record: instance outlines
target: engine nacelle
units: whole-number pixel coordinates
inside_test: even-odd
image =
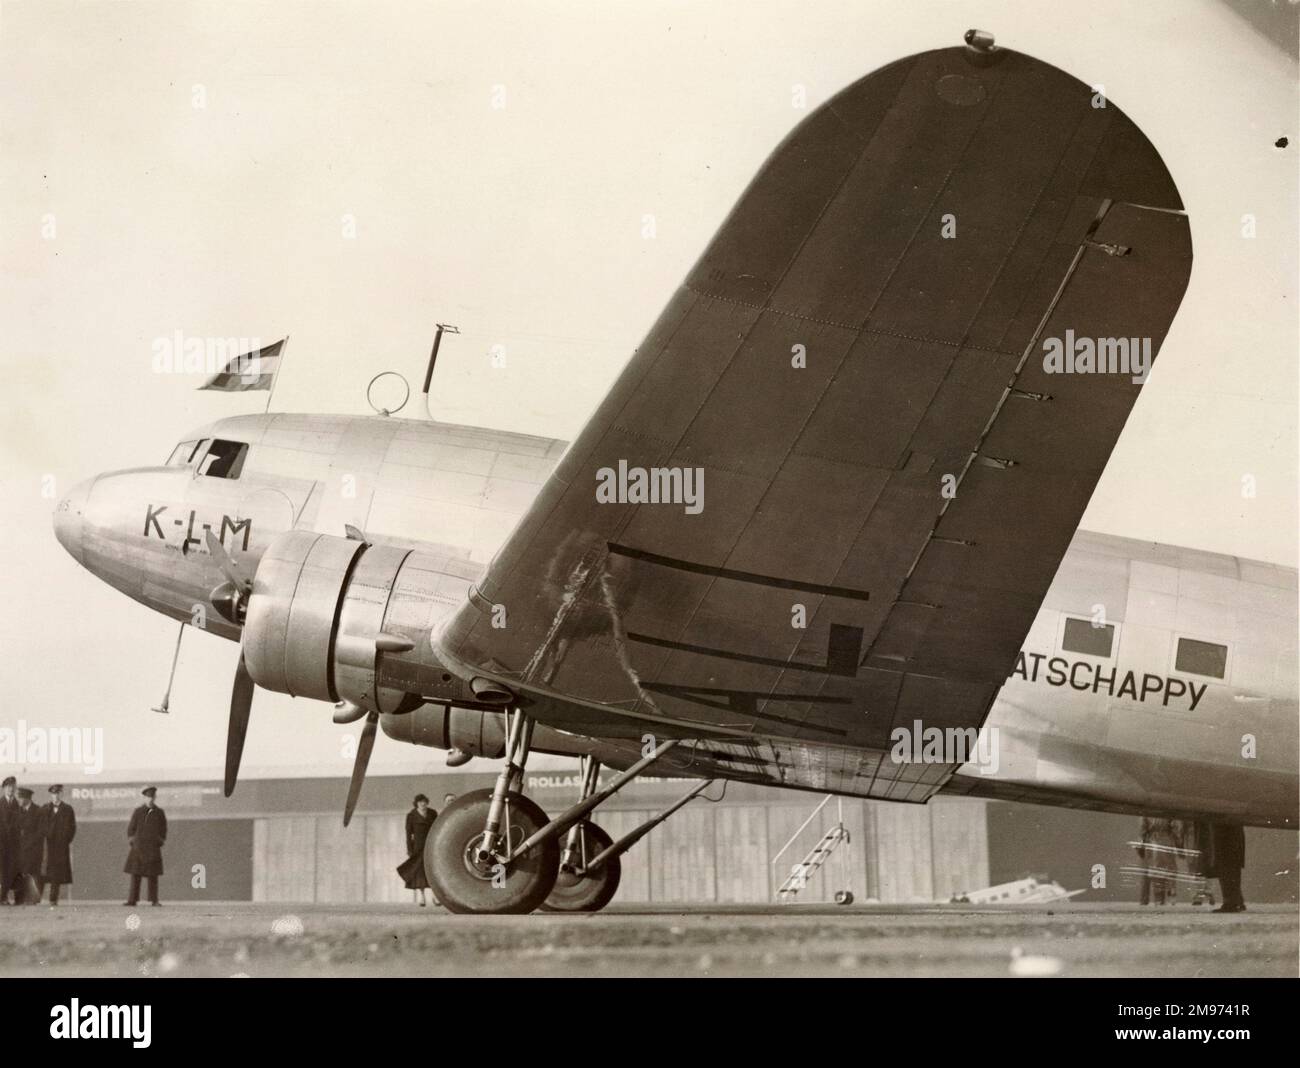
[[[413,744],[458,751],[471,756],[498,759],[505,756],[507,740],[505,713],[436,704],[425,704],[406,715],[381,715],[380,725],[384,733],[395,740]],[[541,723],[535,723],[531,746],[533,752],[564,756],[594,755],[608,767],[625,768],[638,755],[634,747],[630,759],[626,747],[605,745],[591,738],[566,733]]]
[[[498,712],[489,712],[438,705],[425,705],[406,715],[384,715],[379,722],[385,734],[398,741],[444,749],[457,749],[470,755],[496,759],[505,756],[506,740],[505,714]]]
[[[345,701],[378,713],[407,713],[430,697],[476,701],[469,684],[449,674],[434,655],[429,636],[439,620],[463,603],[479,568],[464,561],[392,545],[374,544],[300,529],[281,534],[269,545],[258,566],[245,616],[242,642],[246,666],[254,682],[265,689],[332,702]]]

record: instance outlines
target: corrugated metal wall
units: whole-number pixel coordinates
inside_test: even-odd
[[[834,799],[800,832],[819,802],[813,794],[806,803],[693,803],[656,829],[622,858],[623,873],[618,903],[731,902],[770,902],[781,882],[838,819],[841,805]],[[852,889],[857,900],[896,902],[946,900],[956,892],[989,884],[986,804],[968,799],[938,799],[924,806],[844,799],[841,812],[850,836],[798,895],[799,902],[828,902],[839,889]],[[334,816],[269,817],[254,820],[252,889],[254,901],[380,902],[410,900],[394,870],[404,857],[404,815],[358,817],[347,831]],[[649,809],[602,810],[598,822],[615,840],[653,814]]]

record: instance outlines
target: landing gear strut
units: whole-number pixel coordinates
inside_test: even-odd
[[[594,823],[584,822],[572,829],[569,840],[573,842],[572,860],[566,864],[562,862],[553,889],[541,907],[544,912],[595,912],[605,907],[615,896],[621,879],[621,862],[617,856],[612,856],[597,869],[591,863],[595,857],[611,847],[613,843],[608,833]],[[566,845],[565,854],[570,854]]]
[[[517,708],[510,714],[505,763],[492,789],[469,792],[450,803],[434,822],[425,844],[425,870],[439,900],[453,913],[525,913],[542,906],[549,911],[596,911],[609,902],[617,890],[621,872],[619,856],[651,829],[710,785],[706,780],[673,805],[615,843],[604,831],[587,820],[588,814],[679,743],[674,739],[662,742],[599,790],[599,764],[592,757],[583,757],[581,800],[549,822],[544,812],[519,792],[533,733],[533,720]]]
[[[523,771],[531,742],[532,720],[516,710],[511,717],[506,761],[493,788],[470,792],[453,800],[434,822],[425,845],[425,870],[437,897],[449,911],[460,913],[528,913],[544,902],[554,884],[559,864],[559,846],[554,838],[540,840],[516,855],[515,846],[534,836],[548,821],[543,809],[511,788]]]
[[[614,844],[608,834],[594,823],[584,820],[570,828],[566,835],[554,888],[541,907],[542,911],[561,912],[596,912],[609,903],[617,891],[621,877],[621,864],[617,856],[612,856],[597,869],[590,862]],[[584,756],[581,761],[580,803],[589,799],[595,791],[599,781],[600,763],[590,756]]]

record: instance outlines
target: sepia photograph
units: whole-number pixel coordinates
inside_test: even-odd
[[[1054,1005],[1070,980],[1081,1043],[1252,1041],[1288,1025],[1279,980],[1300,977],[1300,712],[1298,708],[1300,7],[1294,0],[542,0],[519,4],[456,0],[0,0],[0,134],[4,652],[0,756],[0,972],[28,1001],[24,1036],[166,1050],[208,1001],[260,1015],[283,988],[351,1014],[391,979],[866,979],[884,1011],[908,1013],[936,980],[970,1004]]]

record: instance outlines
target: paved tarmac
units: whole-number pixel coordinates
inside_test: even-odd
[[[1259,906],[1242,915],[1215,915],[1186,905],[1162,909],[1070,902],[1025,909],[954,906],[836,906],[611,908],[598,915],[469,917],[406,905],[178,904],[127,910],[118,903],[0,909],[0,976],[548,975],[553,976],[689,975],[988,976],[1296,976],[1300,954],[1300,920],[1295,906]]]

